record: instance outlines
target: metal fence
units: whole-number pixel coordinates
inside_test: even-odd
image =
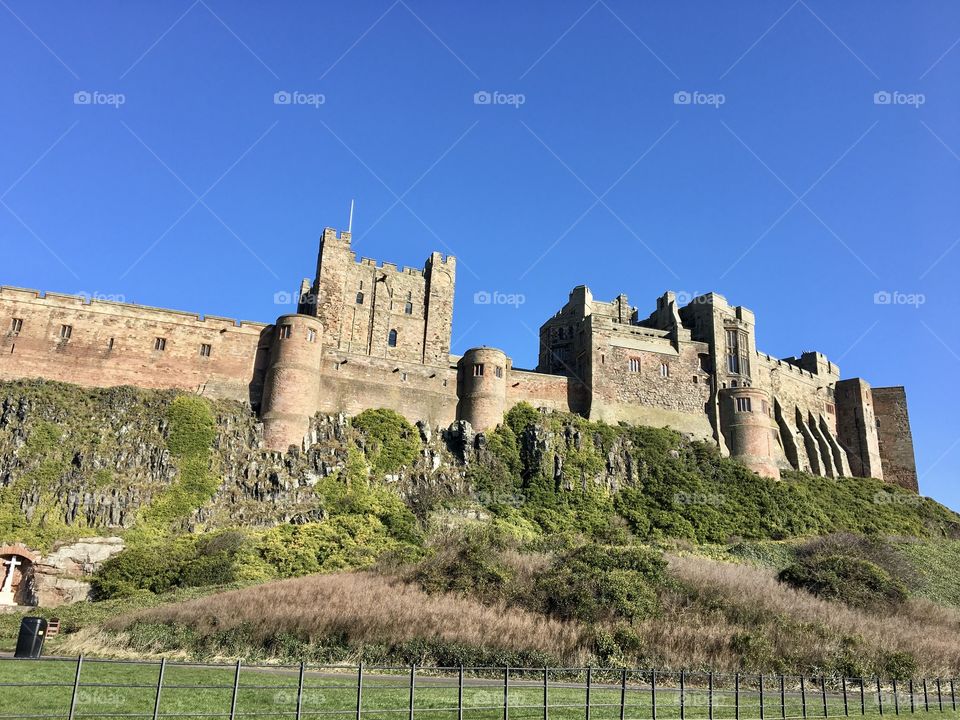
[[[924,712],[956,712],[957,704],[955,679],[882,680],[878,678],[812,677],[695,672],[667,672],[635,669],[471,667],[326,666],[302,664],[298,666],[109,660],[79,657],[30,659],[0,658],[0,720],[53,719],[76,720],[204,718],[259,718],[307,720],[331,715],[331,720],[424,720],[802,720],[808,718],[897,715]]]

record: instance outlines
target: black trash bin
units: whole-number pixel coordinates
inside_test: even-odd
[[[44,618],[36,617],[23,617],[21,624],[15,652],[15,658],[40,658],[47,627],[47,622]]]

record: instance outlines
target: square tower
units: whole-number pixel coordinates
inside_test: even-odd
[[[309,297],[301,299],[300,312],[317,316],[324,327],[326,347],[332,350],[430,365],[444,365],[449,362],[456,263],[455,257],[432,253],[423,269],[403,267],[366,258],[357,259],[351,248],[351,234],[326,227],[320,242],[316,275]]]

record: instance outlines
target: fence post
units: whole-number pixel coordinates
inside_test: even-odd
[[[75,674],[75,680],[72,691],[68,720],[73,720],[75,713],[81,674],[83,657],[81,653],[78,657]]]
[[[955,685],[954,680],[952,677],[950,680],[950,688],[952,707],[953,710],[956,711],[956,704]]]
[[[780,680],[779,678],[780,690],[781,718],[782,720],[786,720],[785,692],[785,680],[784,675],[780,674]]]
[[[592,683],[592,667],[587,666],[585,702],[585,720],[590,720],[591,691]]]
[[[236,708],[238,696],[241,667],[241,660],[238,660],[236,664],[235,674],[232,694],[230,714],[230,720],[235,720],[236,716]]]
[[[681,669],[680,676],[680,720],[685,720],[685,671]]]
[[[842,686],[844,707],[844,716],[847,717],[849,716],[848,698],[847,681],[847,677],[841,678],[842,682]]]
[[[800,679],[801,697],[802,709],[802,717],[805,718],[807,717],[807,708],[805,686],[805,680],[804,676],[801,676]]]
[[[548,720],[548,668],[544,666],[543,677],[543,720]]]
[[[712,671],[708,675],[708,719],[713,720],[713,701],[714,679],[714,675]]]
[[[298,680],[298,685],[296,701],[296,720],[301,720],[302,716],[303,693],[304,687],[305,662],[301,661],[299,669]],[[157,720],[156,714],[153,720]]]
[[[509,720],[509,666],[504,667],[504,705],[503,720]]]
[[[912,677],[908,681],[908,686],[910,698],[910,711],[912,715],[915,711],[915,703],[914,686]]]
[[[862,676],[859,678],[860,682],[860,690],[861,710],[861,714],[865,716],[865,680]]]
[[[924,708],[926,712],[929,712],[929,704],[927,682],[925,678],[924,678],[922,683],[923,687],[924,703]]]
[[[153,716],[153,720],[158,720],[161,697],[161,691],[163,682],[165,667],[165,658],[161,658],[157,684]]]
[[[360,720],[362,712],[362,692],[363,670],[362,660],[358,665],[357,687],[356,706],[356,720]]]
[[[879,675],[876,680],[876,684],[878,705],[879,714],[882,716],[883,714],[883,707],[882,696],[881,681]]]
[[[941,687],[941,679],[938,677],[936,680],[937,694],[939,710],[941,712],[943,712],[942,696]]]
[[[892,678],[892,683],[893,695],[894,699],[895,715],[899,715],[899,702],[898,693],[897,682],[896,678]]]
[[[459,667],[458,676],[458,697],[457,716],[458,720],[463,720],[464,702],[463,704],[464,694],[464,668],[461,662]]]
[[[415,712],[415,671],[416,665],[412,664],[410,669],[409,696],[409,720],[413,720]]]
[[[759,680],[759,710],[760,720],[764,720],[764,690],[763,675],[761,674],[758,676]]]
[[[821,675],[820,680],[822,701],[824,717],[827,718],[828,716],[828,709],[826,689],[825,682],[825,677]]]
[[[620,711],[620,720],[625,720],[626,697],[627,683],[627,670],[625,667],[622,671],[621,684]]]
[[[739,720],[740,716],[740,675],[738,671],[735,675],[735,720]]]
[[[656,671],[655,669],[651,671],[651,702],[652,700],[651,708],[652,712],[651,713],[652,720],[657,720],[657,707],[656,684]]]

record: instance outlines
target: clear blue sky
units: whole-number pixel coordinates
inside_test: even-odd
[[[714,290],[756,311],[759,349],[780,357],[815,349],[875,385],[907,385],[922,492],[960,510],[959,334],[956,289],[960,250],[960,6],[955,2],[626,2],[622,0],[442,2],[431,0],[296,3],[199,0],[57,3],[0,0],[0,245],[5,285],[119,296],[129,301],[268,322],[281,312],[273,297],[312,273],[321,227],[346,225],[350,198],[356,198],[355,248],[362,255],[419,267],[432,249],[453,252],[459,259],[453,351],[479,344],[500,346],[522,367],[536,364],[536,328],[583,282],[602,300],[624,292],[645,311],[666,288],[689,293]],[[476,305],[477,291],[524,295],[524,304]],[[486,104],[474,102],[477,92],[502,93]],[[875,303],[876,292],[896,293],[890,304]],[[291,93],[289,104],[274,102],[277,92]]]

